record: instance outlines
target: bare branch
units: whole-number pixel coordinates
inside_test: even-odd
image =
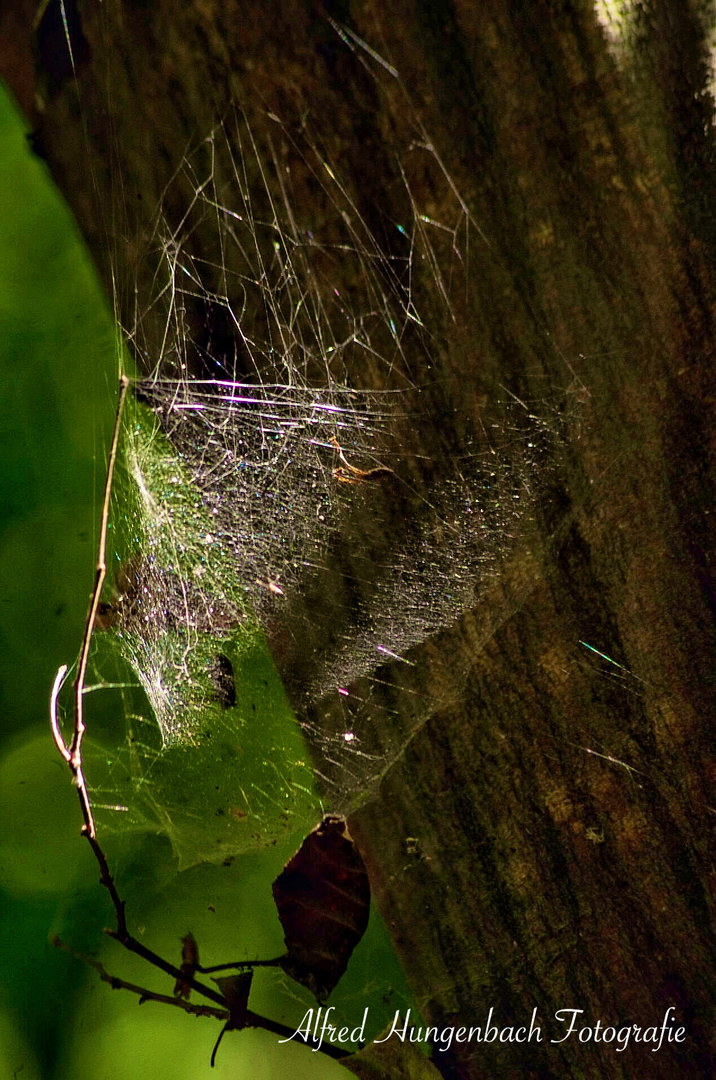
[[[222,995],[203,986],[180,972],[184,980],[200,993],[223,1004],[224,1008],[192,1004],[182,998],[158,994],[109,974],[101,963],[68,946],[55,934],[50,939],[55,946],[85,962],[98,972],[102,981],[106,982],[114,989],[125,989],[138,995],[141,1003],[149,1000],[172,1005],[194,1015],[204,1015],[227,1021],[230,1015],[226,1000]],[[285,1039],[295,1037],[295,1030],[279,1022],[268,1019],[247,1009],[243,1026],[260,1028]],[[120,939],[117,934],[110,932],[110,936],[120,940],[122,944],[168,974],[176,974],[178,970],[129,936],[125,939]],[[349,1056],[349,1052],[328,1043],[321,1046],[321,1053],[336,1059]]]
[[[140,1005],[146,1001],[154,1001],[180,1008],[187,1012],[195,1015],[208,1016],[226,1021],[229,1017],[228,1009],[221,1009],[210,1006],[193,1004],[179,997],[159,994],[109,974],[99,961],[85,955],[69,946],[56,935],[52,935],[51,940],[55,946],[76,957],[96,970],[102,981],[107,983],[114,989],[124,989],[136,994],[140,997]]]
[[[122,930],[118,931],[106,930],[107,935],[116,940],[128,950],[145,959],[154,966],[171,976],[176,980],[180,980],[205,997],[221,1005],[225,1005],[225,999],[223,995],[202,983],[192,976],[166,961],[152,950],[146,947],[129,933],[125,923]],[[124,906],[121,900],[122,911]]]
[[[50,717],[53,736],[58,749],[70,768],[78,794],[84,822],[82,832],[90,844],[101,871],[100,881],[109,893],[115,910],[120,938],[127,935],[124,905],[118,893],[104,853],[96,838],[96,829],[82,764],[81,747],[85,727],[83,717],[83,694],[88,657],[101,593],[106,574],[106,548],[111,492],[123,410],[129,383],[128,377],[122,373],[119,384],[119,393],[108,463],[102,507],[96,576],[81,651],[75,688],[75,718],[73,738],[69,749],[61,733],[58,717],[58,697],[68,669],[66,665],[61,666],[55,678],[50,701]]]
[[[221,971],[234,969],[241,970],[252,970],[258,967],[281,967],[281,962],[285,957],[285,953],[282,956],[268,960],[243,961],[231,962],[207,967],[205,966],[197,965],[196,970],[204,974],[209,974]]]

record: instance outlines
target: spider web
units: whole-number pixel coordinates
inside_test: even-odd
[[[453,217],[439,222],[420,206],[401,163],[406,218],[380,223],[387,241],[382,244],[316,142],[276,122],[277,136],[260,147],[240,110],[185,157],[174,183],[189,203],[168,188],[141,261],[136,319],[125,335],[142,369],[125,419],[121,465],[113,502],[113,592],[106,596],[96,654],[99,686],[123,685],[127,734],[97,780],[97,800],[131,809],[125,821],[166,830],[183,864],[230,855],[313,823],[325,805],[346,810],[369,796],[441,699],[441,687],[424,685],[417,651],[480,599],[529,527],[535,500],[557,465],[566,415],[563,400],[524,403],[476,372],[475,385],[464,389],[460,415],[454,415],[455,391],[430,375],[466,284],[468,250],[480,233],[428,140],[420,139],[421,169],[431,169]],[[290,195],[291,170],[309,170],[316,190],[316,205],[297,207]],[[127,665],[133,677],[101,675],[109,662]],[[448,409],[454,445],[439,436]]]

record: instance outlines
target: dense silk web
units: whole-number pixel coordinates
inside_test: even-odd
[[[437,221],[418,205],[403,165],[396,170],[405,188],[406,221],[381,223],[388,239],[383,246],[317,145],[277,124],[277,143],[259,147],[239,113],[186,156],[176,183],[192,195],[179,212],[174,191],[166,191],[138,276],[136,321],[125,333],[142,371],[124,424],[122,471],[115,490],[113,588],[104,605],[105,651],[114,647],[135,674],[147,700],[129,714],[151,713],[161,737],[140,740],[132,723],[124,778],[187,861],[262,843],[303,816],[310,820],[325,801],[342,810],[367,797],[438,702],[436,688],[422,688],[411,651],[454,622],[484,592],[529,525],[534,501],[555,464],[565,415],[558,402],[525,403],[479,375],[462,393],[458,426],[468,433],[455,453],[424,438],[454,401],[430,375],[432,354],[450,347],[470,243],[483,241],[428,141],[416,146],[452,199],[453,220]],[[311,172],[316,185],[316,206],[293,205],[288,160]],[[215,803],[226,829],[207,854],[201,819]],[[215,797],[177,814],[176,790],[205,789],[214,778]],[[402,716],[385,723],[386,709]]]

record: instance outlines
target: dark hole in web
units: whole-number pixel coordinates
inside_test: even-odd
[[[216,653],[209,665],[209,674],[215,693],[216,697],[224,708],[229,708],[235,706],[237,698],[233,667],[230,659],[224,653]]]

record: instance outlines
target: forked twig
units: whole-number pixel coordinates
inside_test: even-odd
[[[137,995],[141,1005],[148,1000],[177,1007],[190,1014],[210,1017],[226,1021],[231,1017],[226,999],[220,994],[207,987],[200,989],[201,985],[187,979],[186,973],[181,975],[182,979],[190,982],[196,989],[222,1004],[223,1008],[194,1004],[180,997],[160,994],[124,980],[109,973],[100,962],[70,947],[58,935],[52,935],[51,940],[52,944],[87,964],[97,971],[102,981],[107,983],[114,989],[125,989]],[[259,1015],[246,1009],[244,1027],[260,1027],[283,1038],[291,1038],[295,1036],[295,1030],[287,1026]],[[339,1058],[347,1056],[347,1052],[327,1044],[321,1048],[323,1053]],[[170,965],[163,965],[170,974],[182,974]],[[148,958],[153,964],[161,958],[152,953]]]
[[[146,1001],[155,1001],[177,1007],[188,1013],[196,1015],[209,1016],[226,1021],[230,1015],[227,1008],[221,1009],[210,1006],[193,1004],[180,997],[159,994],[110,974],[100,962],[70,947],[55,934],[51,938],[52,944],[85,963],[97,971],[102,981],[107,983],[114,989],[125,989],[140,996],[140,1005]]]
[[[85,730],[83,710],[83,702],[87,664],[102,590],[106,576],[106,549],[110,504],[123,410],[129,385],[129,378],[123,373],[120,377],[118,400],[107,468],[102,508],[95,580],[86,623],[75,684],[75,711],[73,737],[69,748],[62,735],[57,714],[57,700],[68,669],[65,664],[58,670],[50,699],[50,714],[52,733],[59,751],[69,766],[79,798],[83,819],[82,834],[87,838],[100,868],[102,885],[107,889],[116,912],[119,935],[127,936],[124,904],[118,893],[104,853],[96,838],[96,829],[82,764],[82,740]]]
[[[84,821],[83,832],[91,843],[96,839],[96,829],[83,771],[81,751],[82,741],[85,730],[83,702],[87,664],[103,586],[106,576],[106,547],[112,486],[117,455],[122,415],[129,383],[128,377],[122,373],[120,377],[118,401],[107,469],[101,515],[95,582],[92,594],[81,648],[75,685],[75,720],[72,740],[68,749],[61,732],[57,717],[57,699],[68,668],[64,665],[58,670],[51,697],[51,721],[53,736],[60,752],[70,767],[79,796]],[[105,866],[100,862],[103,873],[103,885]]]

